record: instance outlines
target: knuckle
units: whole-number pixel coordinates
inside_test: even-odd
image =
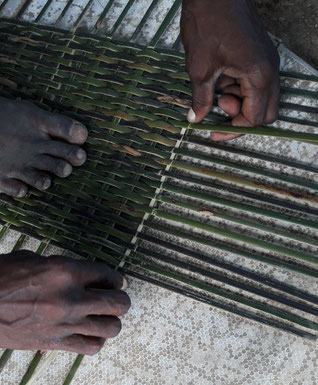
[[[278,83],[279,79],[279,67],[267,60],[265,60],[255,65],[250,69],[250,73],[248,76],[249,81],[250,81],[253,88],[260,90],[265,90],[270,88],[275,82]]]
[[[267,86],[272,84],[274,80],[278,75],[278,74],[274,66],[270,63],[266,63],[261,66],[260,71],[261,75],[260,80],[260,85],[264,87],[261,88],[266,88]]]
[[[52,257],[49,259],[51,264],[51,269],[52,271],[57,277],[62,278],[69,280],[73,278],[73,272],[71,267],[69,263],[62,257],[55,256],[57,257]]]
[[[44,337],[46,338],[39,338],[38,344],[37,344],[40,349],[45,350],[55,350],[59,349],[61,345],[61,341],[59,339],[55,338],[50,338]]]

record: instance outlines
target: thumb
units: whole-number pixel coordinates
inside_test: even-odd
[[[207,82],[202,83],[192,82],[192,98],[193,96],[192,106],[188,113],[187,118],[190,123],[197,123],[201,121],[210,111],[212,107],[213,103],[215,87],[216,80],[213,78]]]

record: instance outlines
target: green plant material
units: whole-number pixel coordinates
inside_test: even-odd
[[[256,160],[258,159],[262,160],[276,164],[283,165],[301,170],[309,171],[313,173],[318,173],[318,168],[313,165],[309,165],[304,163],[299,162],[295,162],[290,160],[257,151],[242,149],[215,142],[208,139],[204,139],[197,136],[193,131],[188,134],[183,136],[183,143],[188,143],[197,144],[206,148],[210,148],[223,151],[227,153],[236,154],[241,155],[247,159],[251,158]],[[172,138],[176,138],[176,137],[172,135]]]
[[[297,80],[304,80],[312,82],[318,82],[318,76],[305,74],[296,72],[294,72],[280,71],[280,76],[282,77],[289,78]]]
[[[317,246],[318,242],[314,240],[310,239],[306,239],[306,237],[301,235],[295,235],[286,231],[285,231],[258,223],[257,219],[253,221],[239,218],[232,215],[223,214],[218,212],[218,210],[211,210],[202,208],[202,206],[186,203],[183,201],[178,201],[169,197],[159,196],[157,199],[163,202],[180,207],[191,210],[195,212],[209,217],[213,217],[236,223],[241,225],[246,226],[252,229],[256,229],[264,231],[275,235],[279,235],[295,241],[305,243],[310,245]]]
[[[213,284],[223,283],[231,286],[273,301],[279,303],[290,306],[298,310],[317,316],[318,314],[318,310],[304,303],[301,303],[272,292],[268,292],[262,288],[255,287],[250,284],[234,278],[229,277],[221,273],[212,271],[199,267],[192,263],[184,262],[178,258],[166,256],[161,253],[142,247],[138,247],[138,255],[135,254],[136,258],[140,255],[147,259],[151,258],[155,263],[160,265],[168,263],[172,268],[176,267],[188,272],[193,273],[200,274],[200,276],[204,278],[213,279]],[[241,292],[238,296],[242,296]],[[182,275],[187,276],[187,273]]]
[[[232,184],[228,185],[225,181],[212,178],[206,178],[201,175],[197,175],[190,173],[179,172],[178,167],[176,170],[170,171],[164,171],[163,174],[166,177],[172,178],[172,181],[189,182],[201,191],[201,186],[205,186],[217,190],[216,195],[219,197],[223,195],[221,190],[226,189],[227,192],[235,194],[238,197],[232,199],[237,203],[246,198],[256,200],[256,210],[260,205],[260,209],[265,204],[270,204],[272,208],[268,211],[274,211],[279,214],[283,214],[283,216],[292,218],[296,215],[296,219],[301,221],[303,225],[315,228],[316,218],[318,214],[318,209],[316,209],[314,205],[307,205],[306,202],[301,200],[297,202],[293,199],[290,202],[290,199],[286,200],[285,198],[292,198],[292,196],[287,194],[279,194],[279,196],[267,196],[261,191],[253,190]],[[254,203],[247,203],[250,205],[254,205]],[[278,209],[283,209],[283,211],[278,211]],[[298,198],[302,197],[299,193]],[[293,197],[297,198],[297,194]],[[305,213],[307,217],[303,217]],[[289,210],[287,213],[285,209]]]
[[[62,385],[70,385],[78,369],[84,358],[84,355],[80,354],[78,354],[69,372]]]
[[[308,142],[314,144],[318,144],[318,134],[314,134],[287,130],[278,129],[273,127],[257,127],[253,128],[247,127],[237,127],[225,125],[211,125],[200,123],[191,124],[184,122],[173,122],[178,127],[193,129],[205,130],[213,132],[221,132],[243,134],[247,134],[259,136],[265,136],[281,138],[289,139]]]
[[[228,200],[212,196],[213,195],[197,192],[190,189],[181,188],[169,183],[163,183],[162,189],[170,192],[174,192],[180,194],[190,197],[202,200],[204,202],[209,202],[217,204],[221,207],[227,207],[245,211],[250,213],[257,214],[270,218],[278,219],[289,223],[301,225],[307,227],[313,228],[318,230],[318,223],[313,221],[307,221],[264,209],[259,208],[249,205],[242,203],[235,202]],[[150,181],[149,183],[151,186],[152,184]],[[276,232],[276,228],[273,230]],[[173,203],[173,201],[170,202]]]
[[[115,42],[110,38],[125,18],[134,2],[129,0],[106,38],[90,35],[79,35],[55,29],[10,21],[0,20],[0,31],[4,37],[0,67],[8,82],[2,82],[1,93],[7,96],[28,98],[44,109],[58,111],[82,122],[88,127],[89,136],[85,146],[88,156],[88,162],[66,179],[55,178],[52,188],[45,192],[31,190],[27,197],[16,199],[0,197],[0,219],[6,224],[0,233],[0,239],[9,228],[18,229],[21,233],[35,236],[42,240],[38,252],[42,253],[50,242],[84,255],[91,255],[114,266],[132,264],[146,280],[154,267],[159,274],[158,266],[147,265],[136,257],[143,251],[141,241],[145,230],[152,229],[231,253],[318,278],[318,271],[312,267],[318,261],[314,256],[234,231],[161,211],[160,201],[169,203],[182,212],[184,208],[196,211],[203,215],[215,215],[220,219],[234,223],[242,229],[247,226],[315,246],[317,239],[308,235],[294,234],[280,227],[276,230],[254,218],[248,220],[240,216],[238,210],[264,217],[302,226],[302,233],[307,228],[318,229],[314,217],[318,200],[311,192],[297,195],[285,188],[281,189],[240,175],[243,170],[258,177],[266,176],[299,189],[317,191],[317,185],[303,178],[290,177],[248,165],[230,162],[217,155],[207,157],[201,152],[187,150],[184,144],[197,140],[192,135],[196,128],[210,130],[234,130],[220,125],[225,118],[212,112],[202,125],[190,125],[185,119],[191,93],[188,76],[184,71],[184,56],[176,51],[153,49],[177,13],[182,1],[176,0],[154,37],[149,48],[129,42]],[[279,208],[290,208],[291,201],[297,200],[293,215],[260,208],[185,188],[175,187],[174,179],[186,182],[190,174],[198,174],[194,183],[217,183],[234,186],[241,197],[252,195],[257,201],[274,203]],[[296,314],[289,316],[280,310],[254,300],[248,301],[229,290],[226,295],[189,280],[185,292],[201,300],[213,294],[238,303],[239,309],[227,308],[252,318],[245,305],[312,329],[313,324]],[[241,131],[317,143],[317,135],[262,127],[259,131],[243,128],[234,128]],[[192,228],[224,237],[227,243],[244,241],[244,247],[237,248],[180,230],[180,222]],[[269,319],[254,315],[254,319],[306,336],[310,334]],[[198,164],[200,160],[231,168],[231,174],[204,168]],[[107,4],[95,27],[100,28],[113,4],[112,0]],[[292,297],[289,301],[280,296],[275,298],[295,310],[301,308]],[[79,355],[65,383],[70,383],[82,359]],[[182,282],[177,271],[176,276],[169,276],[176,291]],[[262,155],[233,148],[242,155],[259,159]],[[26,377],[32,375],[40,358],[37,353]],[[75,24],[79,25],[82,16],[92,3],[88,1]],[[215,214],[204,209],[206,203],[216,205]],[[58,19],[64,16],[72,3],[68,0]],[[257,291],[255,276],[248,289],[253,293]],[[292,94],[313,97],[311,93],[292,90]],[[133,36],[137,35],[147,19],[142,19]],[[293,119],[293,123],[301,123],[313,127],[314,123]],[[146,13],[150,14],[158,2],[153,0]],[[23,244],[26,235],[21,235],[17,248]],[[317,310],[306,305],[305,309],[312,313]],[[201,200],[203,209],[199,207],[193,200]],[[268,198],[268,193],[273,193],[280,198]],[[170,267],[176,267],[177,261],[170,261]],[[211,272],[203,271],[202,276],[211,276]],[[168,255],[161,255],[160,259],[168,261]],[[294,259],[302,261],[302,265],[292,263]],[[185,265],[189,272],[197,267]],[[174,227],[164,225],[165,221],[172,222]],[[261,291],[266,299],[271,294]],[[269,256],[277,252],[278,258]],[[162,271],[162,280],[167,272]]]
[[[161,24],[158,30],[154,36],[149,44],[150,47],[155,47],[159,40],[175,16],[181,5],[182,1],[183,0],[176,0],[173,4],[165,18]]]
[[[177,252],[179,256],[175,259],[178,260],[177,264],[182,263],[183,259],[181,256],[185,255],[191,258],[191,260],[197,260],[223,270],[219,273],[230,272],[235,274],[240,277],[244,277],[268,287],[277,289],[281,292],[286,293],[314,304],[318,304],[318,297],[305,292],[299,289],[265,275],[255,273],[247,268],[235,265],[230,262],[224,261],[217,256],[210,252],[196,251],[185,244],[180,245],[173,240],[168,241],[166,240],[160,239],[151,235],[143,233],[139,235],[139,239],[161,247]],[[159,259],[162,259],[166,260],[166,256],[161,253]],[[148,257],[148,249],[146,249],[146,254]],[[141,251],[139,247],[137,251]],[[193,241],[195,237],[191,238]],[[207,273],[205,270],[203,274]],[[227,273],[224,275],[228,277]],[[188,270],[191,271],[192,267]],[[158,257],[157,253],[155,257]],[[317,311],[313,309],[315,313]],[[183,239],[182,235],[180,235]]]
[[[299,186],[318,191],[318,184],[314,182],[295,177],[288,175],[283,175],[282,173],[265,170],[257,167],[249,166],[232,161],[220,159],[216,156],[210,155],[204,155],[197,151],[191,150],[184,148],[179,149],[175,149],[174,153],[187,157],[189,157],[196,160],[196,159],[212,163],[216,165],[228,167],[242,171],[250,172],[256,175],[259,175],[267,177]]]
[[[229,300],[235,301],[247,306],[254,308],[299,325],[313,330],[318,331],[318,324],[316,323],[290,313],[280,310],[269,305],[252,300],[233,293],[230,293],[224,290],[219,288],[213,287],[209,285],[170,271],[165,270],[162,268],[148,264],[144,262],[139,262],[141,264],[143,268],[164,276],[184,283],[218,296],[220,296]]]
[[[135,39],[139,34],[141,30],[148,20],[150,15],[157,5],[159,1],[160,0],[152,0],[152,1],[146,12],[140,22],[136,28],[136,29],[130,39],[130,41],[134,41]]]
[[[304,267],[296,265],[286,261],[265,256],[255,252],[249,252],[242,248],[233,247],[223,244],[214,240],[209,240],[201,236],[195,236],[183,231],[179,228],[173,228],[161,225],[158,224],[152,221],[146,221],[144,224],[146,228],[157,230],[186,240],[190,240],[198,243],[204,245],[223,251],[246,258],[254,260],[261,262],[265,264],[276,266],[282,268],[317,279],[318,279],[318,271],[310,267]]]
[[[1,373],[3,369],[11,357],[13,353],[13,350],[9,349],[5,349],[5,350],[2,354],[0,358],[0,373]]]
[[[204,297],[201,296],[197,293],[187,289],[184,287],[176,286],[165,281],[161,281],[152,277],[145,277],[141,274],[137,273],[131,266],[128,268],[122,269],[125,273],[137,278],[146,280],[146,281],[190,298],[204,303],[223,310],[228,311],[235,314],[258,322],[265,325],[270,326],[289,333],[311,340],[317,340],[317,336],[311,333],[284,323],[284,324],[271,319],[260,316],[254,313],[242,308],[238,308],[229,303],[225,304],[225,303],[214,298]]]
[[[20,385],[27,385],[28,381],[30,380],[32,376],[42,357],[42,353],[39,351],[37,351],[30,364],[27,370],[19,384]]]
[[[278,188],[267,184],[231,174],[213,170],[214,169],[205,168],[187,163],[183,161],[174,161],[173,163],[169,162],[171,161],[161,160],[157,162],[164,165],[167,165],[171,163],[171,167],[192,172],[193,173],[199,174],[204,177],[220,179],[220,180],[255,189],[262,190],[266,192],[270,192],[278,194],[292,198],[296,198],[301,199],[305,201],[317,204],[318,200],[317,196],[311,196],[296,194],[286,189]]]
[[[274,244],[270,244],[266,242],[259,239],[254,238],[228,230],[220,228],[214,225],[204,223],[193,220],[188,218],[182,217],[159,210],[155,210],[155,215],[162,218],[191,226],[192,227],[198,229],[233,240],[243,242],[250,245],[269,251],[282,254],[284,256],[290,257],[299,260],[312,263],[313,264],[318,265],[318,256],[309,255],[305,252],[301,252],[278,245]]]

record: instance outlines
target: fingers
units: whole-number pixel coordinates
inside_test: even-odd
[[[130,297],[123,291],[119,290],[100,290],[90,289],[92,290],[87,290],[87,292],[83,299],[82,303],[79,305],[81,306],[80,313],[84,315],[109,315],[118,317],[122,316],[127,313],[131,305]]]
[[[120,319],[116,317],[112,316],[96,316],[92,315],[84,318],[84,319],[80,324],[76,325],[72,325],[70,328],[72,334],[79,334],[81,335],[99,337],[105,339],[112,338],[116,337],[120,332],[122,327]],[[63,330],[68,329],[68,327],[63,326]]]
[[[37,159],[33,161],[32,165],[35,169],[44,171],[48,171],[58,176],[63,178],[67,177],[71,174],[72,170],[72,166],[70,164],[63,160],[44,155],[40,155]]]
[[[70,143],[79,145],[83,144],[86,140],[88,135],[86,127],[82,124],[68,117],[61,115],[48,112],[41,111],[41,117],[42,127],[46,133],[55,138],[58,138]]]
[[[51,140],[44,142],[41,146],[41,150],[43,154],[46,154],[57,158],[61,158],[65,160],[73,166],[81,166],[86,160],[86,154],[83,149],[76,145],[72,145],[58,141]]]
[[[241,110],[242,102],[240,98],[238,97],[233,93],[225,93],[219,98],[218,102],[218,106],[226,113],[232,118],[233,118],[239,114]]]
[[[271,124],[275,122],[277,120],[279,111],[280,90],[279,80],[278,82],[273,83],[271,90],[269,100],[265,117],[265,123],[267,124]]]
[[[268,90],[258,89],[254,88],[250,85],[247,86],[243,84],[247,81],[243,81],[241,86],[243,98],[242,103],[241,111],[232,121],[232,126],[238,126],[255,127],[264,123],[268,102],[269,95],[268,94]]]
[[[82,275],[82,279],[86,287],[105,289],[110,289],[125,290],[127,287],[127,282],[125,278],[118,272],[112,269],[105,264],[96,262],[92,263],[84,261],[78,261],[81,266]]]
[[[213,103],[215,87],[215,79],[210,80],[202,83],[198,81],[192,81],[192,106],[188,113],[187,118],[190,123],[197,123],[201,121],[210,111],[212,107]]]
[[[5,178],[5,179],[0,180],[0,192],[1,192],[14,197],[20,197],[20,198],[25,196],[28,190],[27,185],[24,183],[18,180],[9,178]]]
[[[49,188],[51,184],[51,178],[47,175],[30,167],[24,169],[20,171],[11,172],[10,177],[16,179],[25,183],[33,187],[42,191],[43,191]]]
[[[76,276],[76,280],[87,288],[113,289],[124,290],[127,288],[127,281],[120,273],[112,269],[103,263],[87,261],[85,260],[77,260],[56,255],[54,255],[49,257],[50,262],[60,271],[65,271],[67,277],[72,276]]]
[[[64,350],[74,352],[80,354],[93,355],[99,352],[105,343],[105,339],[97,337],[90,336],[86,336],[74,334],[70,336],[66,337],[57,343],[53,345],[49,346],[49,349],[54,350]]]
[[[230,92],[232,89],[233,93],[231,94],[224,93],[219,99],[218,102],[219,107],[232,118],[234,118],[240,113],[241,107],[241,99],[234,94],[238,95],[241,93],[237,90],[238,86],[230,86],[225,88],[224,92]],[[241,136],[240,134],[216,132],[211,132],[211,139],[214,141],[220,141],[231,140]]]
[[[259,125],[272,123],[277,119],[279,104],[279,67],[269,68],[265,67],[262,71],[255,74],[252,73],[241,78],[240,87],[243,99],[241,113],[232,122],[233,125],[238,126],[242,126],[255,127]]]
[[[216,83],[216,87],[215,87],[218,92],[222,92],[226,88],[233,85],[238,85],[238,84],[235,78],[222,74],[221,74]]]
[[[242,134],[228,133],[216,132],[212,132],[210,136],[213,141],[225,141],[234,139],[238,137],[242,136]]]
[[[254,127],[265,124],[271,124],[277,119],[279,106],[279,84],[278,77],[272,76],[272,82],[266,80],[266,76],[262,79],[256,79],[246,78],[240,79],[239,83],[234,79],[224,76],[218,82],[217,87],[221,89],[222,95],[219,99],[218,103],[220,108],[229,115],[232,119],[231,123],[233,126]],[[215,132],[210,135],[213,141],[230,140],[241,136],[240,134],[224,133],[219,133]]]

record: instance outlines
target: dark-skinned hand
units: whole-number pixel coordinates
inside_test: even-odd
[[[252,1],[248,0],[183,0],[181,23],[182,40],[186,55],[186,68],[191,80],[193,96],[192,106],[188,114],[188,121],[198,123],[210,112],[213,103],[215,88],[222,92],[218,102],[219,107],[231,117],[231,125],[236,126],[255,126],[274,122],[277,118],[279,102],[279,56],[263,26],[259,20]],[[228,140],[239,136],[238,134],[213,132],[211,136],[213,140]]]
[[[128,285],[122,275],[103,264],[76,260],[60,256],[44,257],[28,251],[18,251],[0,256],[0,347],[14,349],[66,350],[89,355],[96,353],[101,349],[106,339],[114,337],[121,331],[121,322],[119,318],[127,312],[130,306],[130,299],[123,290]]]

